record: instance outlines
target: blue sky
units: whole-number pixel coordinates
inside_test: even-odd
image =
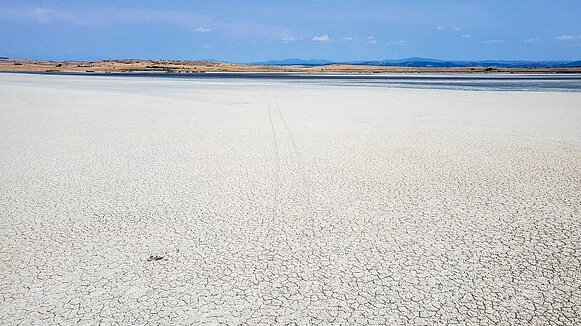
[[[69,60],[92,60],[114,58],[189,59],[210,59],[239,62],[289,58],[344,60],[365,60],[394,59],[414,56],[445,59],[480,60],[484,59],[563,60],[581,60],[581,0],[485,0],[481,1],[431,0],[386,1],[371,0],[219,1],[170,1],[166,0],[142,1],[0,1],[0,56],[36,59]]]

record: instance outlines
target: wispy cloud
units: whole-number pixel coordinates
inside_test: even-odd
[[[392,46],[407,46],[410,44],[406,41],[404,40],[400,40],[398,41],[388,42],[387,45]]]
[[[371,44],[376,44],[377,42],[377,41],[373,36],[369,36],[368,39],[368,43]]]
[[[40,24],[67,24],[82,27],[99,28],[123,25],[136,25],[141,24],[170,26],[188,31],[202,33],[216,31],[226,35],[232,35],[238,37],[253,37],[278,38],[282,35],[289,34],[289,29],[283,26],[240,20],[224,20],[208,15],[202,15],[186,11],[146,9],[102,8],[89,10],[85,9],[58,9],[46,7],[27,7],[29,8],[5,9],[0,10],[0,21],[17,21]]]
[[[0,14],[0,20],[25,21],[44,24],[55,23],[64,23],[81,26],[91,26],[95,27],[128,24],[153,23],[166,23],[174,25],[193,27],[195,30],[202,23],[212,21],[211,17],[178,11],[164,10],[136,9],[138,10],[100,8],[95,10],[55,9],[40,7],[33,8],[24,8],[3,10]]]
[[[280,35],[280,40],[284,42],[293,42],[302,40],[304,38],[301,36],[295,35],[291,33],[284,33]]]
[[[532,38],[526,39],[524,42],[529,44],[536,43],[541,39],[538,37],[534,37]]]
[[[497,44],[504,43],[505,41],[501,39],[494,39],[490,40],[484,41],[485,44]]]
[[[470,34],[464,34],[460,36],[463,38],[470,38],[473,36]]]
[[[76,12],[57,10],[46,8],[37,7],[35,8],[24,8],[16,9],[4,8],[0,13],[0,21],[19,21],[32,22],[42,24],[47,24],[55,22],[62,22],[79,26],[87,26],[99,22],[95,17],[91,17],[87,15],[83,15]]]
[[[325,35],[315,36],[312,39],[312,41],[318,42],[322,42],[325,43],[330,41],[330,38],[328,34],[323,34]]]
[[[282,41],[287,42],[293,42],[298,41],[303,39],[303,37],[301,36],[297,36],[289,35],[287,36],[282,36],[281,39]]]
[[[346,36],[344,37],[340,40],[347,42],[354,41],[355,39],[355,37],[351,36]]]
[[[451,32],[458,33],[463,31],[463,29],[459,27],[455,27],[451,28],[443,25],[440,25],[435,28],[436,31],[443,32]]]
[[[562,36],[557,36],[556,39],[564,41],[574,40],[579,39],[581,39],[581,35],[577,36],[571,35],[560,35]]]

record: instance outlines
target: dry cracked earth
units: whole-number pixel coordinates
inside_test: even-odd
[[[344,324],[362,325],[570,325],[581,324],[581,93],[454,91],[327,85],[291,81],[197,80],[0,74],[0,325],[130,325],[155,324],[176,325]]]

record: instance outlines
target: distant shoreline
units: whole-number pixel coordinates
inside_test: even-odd
[[[132,72],[68,72],[64,71],[54,72],[32,71],[0,71],[0,76],[17,75],[36,75],[49,80],[61,77],[82,80],[88,80],[95,77],[100,80],[145,79],[157,79],[205,82],[229,82],[243,84],[248,81],[254,83],[269,82],[293,83],[298,82],[304,85],[311,85],[400,88],[455,90],[482,91],[536,91],[581,92],[581,73],[570,73],[566,74],[552,73],[522,73],[518,74],[502,73],[386,73],[369,74],[361,73],[355,74],[331,72],[320,73],[312,72],[308,73],[296,72],[218,72],[196,73]]]
[[[325,72],[277,71],[209,71],[202,73],[174,72],[170,73],[155,71],[93,71],[89,72],[77,71],[23,71],[25,70],[4,71],[0,70],[0,74],[22,74],[45,75],[80,76],[107,76],[130,77],[205,78],[251,78],[263,79],[261,78],[274,79],[352,79],[391,80],[406,79],[451,80],[455,79],[462,80],[573,80],[581,79],[581,72],[566,72],[540,73],[536,72],[518,73],[496,72],[492,73],[462,72],[455,71],[439,72],[423,72],[419,73],[409,72],[362,73]]]
[[[192,74],[213,73],[293,73],[316,74],[382,74],[391,73],[395,74],[406,73],[431,74],[447,73],[494,74],[502,73],[511,74],[572,74],[581,73],[581,67],[541,68],[472,67],[411,67],[334,64],[315,66],[291,65],[287,66],[239,64],[201,61],[149,60],[115,60],[93,61],[52,61],[13,59],[0,59],[0,72],[32,72],[55,73],[174,73]]]

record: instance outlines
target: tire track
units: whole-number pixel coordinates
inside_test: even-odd
[[[295,153],[295,155],[299,156],[297,151],[297,147],[293,136],[281,112],[277,97],[275,97],[275,101],[278,113],[282,121],[293,146],[293,150]]]
[[[306,166],[305,162],[300,154],[291,130],[288,125],[280,108],[278,101],[278,97],[274,97],[277,110],[279,116],[284,126],[289,139],[292,145],[292,154],[295,159],[295,167],[298,167],[298,172],[300,176],[298,178],[302,184],[305,192],[305,201],[309,206],[312,204],[311,199],[311,193],[308,180],[305,172],[304,167]],[[315,225],[315,221],[313,216],[309,214],[305,214],[310,217],[308,219],[308,228],[311,232],[312,235],[314,235]]]
[[[275,155],[277,162],[279,158],[278,142],[274,126],[271,110],[270,97],[268,100],[268,113],[271,130],[273,137],[273,142],[275,149]]]
[[[277,138],[272,115],[271,110],[271,100],[272,99],[268,98],[267,108],[274,146],[275,152],[275,184],[274,189],[275,211],[275,217],[280,210],[279,207],[279,202],[280,202],[279,198],[280,176],[280,159],[279,146]]]

